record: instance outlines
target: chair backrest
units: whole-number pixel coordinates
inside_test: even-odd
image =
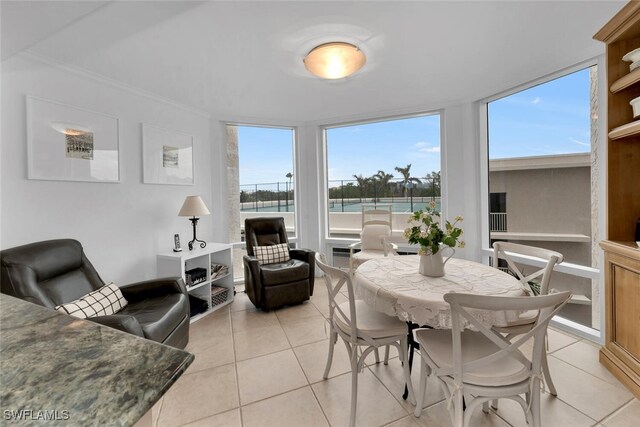
[[[249,218],[245,219],[245,235],[247,255],[254,256],[254,246],[265,246],[277,244],[288,243],[287,234],[283,217],[259,217],[255,218]]]
[[[494,250],[492,260],[492,265],[498,269],[499,259],[503,259],[507,262],[509,269],[518,279],[522,283],[525,290],[531,294],[535,293],[531,289],[530,281],[541,276],[539,294],[544,295],[548,294],[549,284],[554,267],[563,261],[563,255],[558,252],[542,248],[507,242],[494,242],[493,246]],[[532,267],[535,270],[527,275],[524,271],[524,265],[521,269],[513,258],[513,255],[517,255],[541,260],[547,263],[542,268]]]
[[[349,325],[351,330],[351,339],[354,344],[358,337],[357,326],[357,322],[354,289],[349,274],[337,268],[328,265],[325,255],[321,253],[315,253],[316,263],[324,274],[324,278],[328,293],[330,316],[330,322],[334,322],[336,316],[345,324]],[[343,286],[347,286],[349,305],[349,315],[341,310],[335,298],[340,292]]]
[[[391,231],[392,225],[392,204],[362,204],[362,225],[363,229],[367,225],[372,224],[376,224],[387,225]]]
[[[3,293],[50,308],[75,300],[103,286],[104,283],[84,253],[82,246],[78,241],[70,239],[59,239],[34,243],[0,251],[1,265],[0,291]]]
[[[452,315],[453,368],[450,374],[454,376],[456,384],[461,385],[464,372],[471,369],[477,371],[487,364],[510,358],[516,359],[528,369],[531,377],[540,375],[546,330],[551,319],[567,302],[571,296],[570,292],[566,291],[542,296],[530,297],[508,297],[455,293],[445,294],[444,300],[450,304]],[[539,310],[539,314],[533,327],[527,333],[520,336],[513,342],[508,341],[503,335],[480,322],[469,309],[473,310],[494,311],[516,310],[520,311]],[[464,317],[467,321],[496,345],[496,351],[474,360],[463,363],[462,353],[466,350],[462,349],[462,323],[460,317]],[[531,360],[527,359],[519,349],[532,337],[535,341]]]
[[[383,251],[385,248],[385,238],[391,235],[391,229],[388,225],[382,224],[368,224],[364,226],[360,235],[361,239],[361,249],[365,251],[372,250]]]

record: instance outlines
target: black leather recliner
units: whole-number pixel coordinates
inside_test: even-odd
[[[309,299],[313,295],[315,271],[315,252],[304,249],[289,249],[290,260],[283,263],[261,265],[254,255],[254,247],[286,243],[288,246],[288,240],[283,217],[274,218],[266,217],[245,219],[245,234],[247,255],[243,256],[245,288],[251,302],[257,307],[266,311],[286,305],[292,305],[301,303]]]
[[[39,242],[0,251],[1,265],[1,277],[0,292],[53,309],[59,305],[73,301],[105,285],[86,256],[80,243],[72,238]],[[174,347],[185,348],[188,342],[190,316],[188,294],[180,278],[166,278],[135,283],[119,287],[129,304],[115,315],[94,317],[86,319]]]

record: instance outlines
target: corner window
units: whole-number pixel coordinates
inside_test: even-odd
[[[489,200],[490,242],[501,240],[547,248],[562,253],[566,263],[590,267],[597,265],[597,249],[593,243],[598,220],[597,203],[597,172],[592,167],[591,156],[597,142],[594,138],[597,114],[597,68],[593,66],[488,103]],[[599,329],[599,280],[576,274],[554,272],[550,287],[559,290],[571,290],[574,296],[561,312],[561,316],[590,328]]]

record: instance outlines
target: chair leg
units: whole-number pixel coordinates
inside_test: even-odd
[[[347,345],[349,355],[351,363],[352,377],[352,390],[351,397],[350,420],[349,427],[355,427],[356,414],[357,410],[357,397],[358,367],[357,346],[350,346],[345,340],[345,345]]]
[[[463,392],[459,391],[455,393],[453,406],[454,412],[454,421],[453,423],[454,427],[463,427],[464,421],[464,401]]]
[[[551,377],[548,364],[547,352],[543,350],[542,359],[542,368],[544,376],[545,381],[550,394],[557,397],[557,392],[554,384]]]
[[[424,406],[424,400],[426,393],[427,379],[428,381],[427,375],[428,377],[427,367],[426,363],[421,356],[420,378],[420,382],[416,399],[416,405],[414,413],[414,417],[420,417],[422,410]]]
[[[386,346],[385,347],[385,352],[384,361],[384,365],[388,365],[389,358],[390,346],[388,345]]]
[[[400,340],[400,352],[399,356],[401,361],[403,365],[403,369],[405,377],[406,387],[408,391],[408,400],[412,405],[416,402],[411,380],[411,372],[408,361],[408,340],[406,336]]]
[[[379,364],[380,362],[380,360],[378,348],[374,348],[376,349],[372,352],[374,352],[375,360],[376,364]]]
[[[531,412],[531,416],[533,419],[533,426],[529,427],[541,427],[540,410],[540,384],[539,380],[536,380],[533,387],[530,398],[531,400],[531,406],[530,410]]]
[[[498,409],[498,399],[494,399],[491,404],[491,408],[497,411]]]
[[[323,379],[327,379],[329,374],[332,363],[333,355],[334,351],[334,347],[337,340],[337,332],[334,331],[332,326],[331,326],[329,345],[329,351],[325,370],[323,375]]]

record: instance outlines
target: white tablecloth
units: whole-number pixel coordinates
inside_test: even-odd
[[[418,273],[419,256],[394,256],[371,260],[359,266],[354,275],[354,284],[357,296],[378,311],[421,325],[428,325],[435,328],[451,328],[451,315],[450,308],[443,298],[446,293],[453,292],[500,296],[522,296],[526,294],[520,282],[512,276],[490,266],[466,260],[451,258],[445,266],[445,276],[438,278],[424,276]],[[474,311],[474,315],[485,325],[504,325],[507,321],[517,318],[518,312],[484,312]]]

